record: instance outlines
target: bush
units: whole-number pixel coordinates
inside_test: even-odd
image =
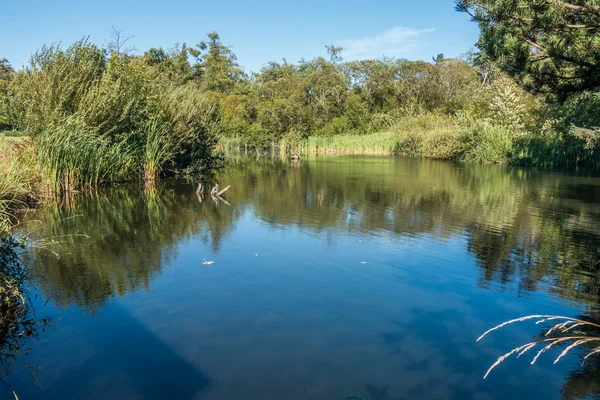
[[[106,59],[103,51],[86,40],[82,40],[63,50],[55,46],[44,47],[32,56],[30,66],[16,74],[10,85],[11,95],[8,100],[9,116],[11,124],[21,130],[26,130],[30,135],[35,136],[42,134],[47,127],[76,112],[82,100],[91,88],[97,85],[106,67]]]
[[[462,160],[468,162],[487,163],[485,162],[500,163],[508,163],[512,158],[515,147],[516,139],[524,134],[504,125],[495,125],[484,122],[480,122],[468,130],[469,134],[463,135],[465,150]]]
[[[45,176],[55,188],[67,191],[107,183],[133,179],[141,175],[153,180],[167,165],[178,171],[197,172],[216,167],[222,157],[212,151],[220,131],[218,104],[208,101],[198,88],[190,85],[178,85],[161,73],[159,69],[148,64],[140,57],[112,54],[109,58],[106,51],[82,40],[64,50],[54,46],[45,47],[33,56],[29,67],[17,74],[11,82],[12,94],[8,100],[11,123],[33,138],[38,150],[37,159]]]

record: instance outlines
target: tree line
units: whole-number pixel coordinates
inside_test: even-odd
[[[5,59],[0,61],[0,126],[5,132],[20,131],[32,139],[37,159],[46,177],[63,190],[141,176],[150,181],[165,171],[195,172],[217,167],[222,159],[214,150],[216,145],[262,150],[273,146],[288,151],[327,151],[378,152],[467,161],[559,166],[597,165],[600,140],[599,45],[600,8],[596,0],[560,1],[537,0],[507,1],[457,1],[457,10],[467,13],[479,24],[481,33],[476,50],[458,58],[433,57],[432,62],[385,58],[344,62],[342,47],[326,46],[327,56],[291,63],[287,61],[265,63],[259,72],[245,73],[232,49],[224,44],[216,32],[209,33],[206,40],[192,46],[185,43],[167,49],[156,47],[136,55],[124,46],[128,39],[115,30],[113,42],[104,49],[84,39],[64,49],[54,45],[44,47],[32,56],[28,66],[16,72]]]

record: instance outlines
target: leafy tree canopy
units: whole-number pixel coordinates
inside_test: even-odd
[[[478,57],[478,62],[493,61],[531,90],[554,95],[562,101],[572,94],[600,88],[600,0],[572,0],[568,2],[559,0],[457,0],[457,10],[468,13],[479,24],[481,32],[477,46],[481,51]]]
[[[208,91],[214,91],[222,93],[228,93],[234,88],[236,84],[240,83],[245,76],[243,71],[237,62],[237,58],[231,49],[222,43],[219,35],[215,32],[208,33],[208,41],[203,41],[198,44],[196,48],[190,48],[189,52],[197,61],[193,68],[195,72],[203,81],[204,89]]]

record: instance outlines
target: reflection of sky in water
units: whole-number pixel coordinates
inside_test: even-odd
[[[22,398],[73,399],[201,398],[206,399],[259,398],[264,399],[339,399],[352,394],[371,399],[428,399],[557,398],[564,377],[577,360],[573,356],[553,366],[550,354],[531,367],[529,357],[504,362],[485,382],[481,378],[496,357],[535,336],[540,329],[532,324],[511,326],[475,344],[476,337],[488,328],[506,319],[534,313],[576,315],[582,312],[582,305],[549,295],[548,290],[522,291],[519,276],[501,282],[484,280],[485,273],[470,248],[471,226],[441,217],[428,233],[407,227],[424,225],[422,221],[397,219],[393,205],[372,203],[367,209],[361,201],[339,201],[337,218],[317,229],[319,217],[311,211],[319,201],[315,191],[295,217],[300,223],[290,223],[288,213],[275,218],[276,210],[267,219],[257,194],[241,199],[231,196],[232,208],[239,207],[236,218],[215,247],[211,240],[206,240],[208,228],[188,231],[161,255],[163,264],[148,286],[111,298],[91,315],[74,306],[54,309],[52,301],[38,312],[55,316],[57,325],[41,336],[29,361],[42,368],[39,374],[44,392],[27,382],[26,372],[13,376]],[[197,210],[208,205],[185,203],[168,210],[202,220]],[[364,212],[383,215],[377,229],[365,229]],[[427,220],[431,216],[426,206],[410,217]],[[182,190],[186,198],[194,195],[188,187]],[[401,224],[406,234],[394,233]],[[202,265],[203,260],[215,261],[213,265]]]

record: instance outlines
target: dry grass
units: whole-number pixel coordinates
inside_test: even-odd
[[[530,342],[516,348],[498,358],[485,374],[484,379],[488,376],[493,369],[513,354],[517,354],[517,358],[533,348],[543,346],[532,359],[531,364],[533,365],[541,355],[556,345],[568,344],[554,361],[555,364],[572,350],[581,345],[587,343],[600,341],[600,336],[596,336],[600,330],[600,325],[592,322],[579,319],[561,316],[545,315],[531,315],[507,321],[490,329],[480,336],[477,341],[481,340],[490,333],[501,328],[514,323],[537,319],[536,324],[541,324],[550,321],[560,321],[555,323],[546,330],[542,338]],[[600,352],[600,344],[586,354],[583,358],[584,362],[591,356]]]
[[[40,176],[37,168],[32,161],[35,156],[31,147],[27,142],[21,140],[14,144],[0,149],[0,233],[8,231],[15,218],[14,211],[26,208],[38,198],[36,194]]]
[[[27,138],[28,137],[22,136],[4,136],[0,135],[0,152],[2,149],[6,149],[10,147],[15,144],[23,143]]]

